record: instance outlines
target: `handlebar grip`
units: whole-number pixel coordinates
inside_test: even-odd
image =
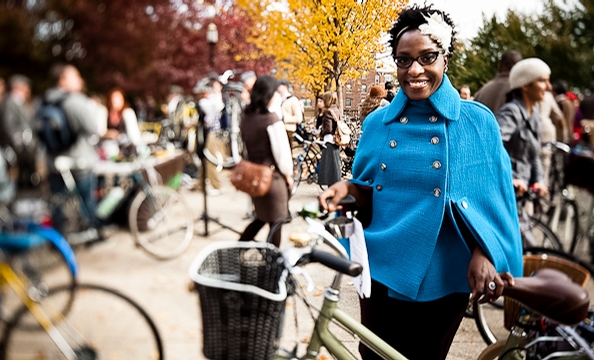
[[[316,250],[312,250],[310,256],[310,261],[320,263],[332,269],[351,276],[358,276],[362,272],[363,268],[361,264],[353,262],[349,260],[336,256],[326,252]]]

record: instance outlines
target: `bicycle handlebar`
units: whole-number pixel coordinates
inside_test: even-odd
[[[310,260],[313,262],[317,262],[322,264],[332,269],[351,276],[358,276],[363,270],[362,265],[326,252],[313,249],[310,253]]]

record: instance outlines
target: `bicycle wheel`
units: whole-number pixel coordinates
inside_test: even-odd
[[[44,242],[38,246],[27,251],[13,255],[10,262],[11,267],[24,284],[28,294],[32,297],[38,300],[43,300],[56,288],[60,287],[68,291],[68,295],[61,298],[59,303],[55,303],[56,308],[64,314],[68,313],[74,299],[76,280],[61,252],[50,242]],[[1,294],[0,320],[6,323],[11,322],[18,310],[22,305],[21,300],[13,291],[6,291]],[[25,329],[30,330],[38,328],[37,322],[30,318],[31,321],[24,321],[19,324]]]
[[[487,345],[493,344],[501,339],[505,339],[509,334],[509,330],[506,329],[504,325],[503,297],[500,297],[499,299],[493,302],[489,302],[484,304],[479,304],[477,299],[473,301],[474,318],[478,330],[481,336]]]
[[[152,186],[149,191],[140,191],[131,203],[129,214],[129,226],[136,243],[151,255],[159,259],[168,259],[178,256],[188,248],[194,232],[194,221],[191,209],[178,192],[168,187],[162,186]]]
[[[529,231],[532,236],[531,241],[524,242],[524,246],[549,248],[561,250],[563,249],[562,245],[559,239],[555,234],[545,223],[540,220],[536,218],[532,217],[529,224]],[[523,234],[524,237],[527,238],[529,234]]]
[[[76,290],[76,300],[66,318],[51,312],[45,312],[52,317],[59,332],[66,340],[69,348],[81,359],[163,359],[163,348],[160,335],[154,323],[143,308],[126,296],[114,290],[100,286],[87,284],[79,284]],[[45,331],[25,331],[18,325],[32,316],[26,307],[22,307],[16,320],[7,326],[0,345],[0,357],[5,360],[20,359],[65,359],[63,355]],[[49,308],[54,301],[67,295],[65,288],[57,288],[40,304],[43,309]]]

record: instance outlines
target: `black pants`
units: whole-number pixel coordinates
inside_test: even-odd
[[[430,360],[445,359],[458,328],[463,318],[469,299],[469,294],[457,293],[429,302],[409,302],[388,297],[388,288],[378,282],[372,281],[371,299],[360,299],[362,323],[390,345],[409,359]],[[382,359],[360,343],[359,350],[364,360]]]
[[[249,224],[241,235],[239,241],[249,241],[253,240],[258,233],[266,223],[266,222],[256,219]],[[274,233],[268,235],[268,242],[273,243],[276,247],[280,247],[281,237],[281,229],[279,226]],[[275,230],[273,228],[274,223],[269,223],[271,230]]]

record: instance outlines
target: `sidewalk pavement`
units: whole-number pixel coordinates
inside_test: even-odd
[[[137,301],[146,309],[158,326],[164,342],[165,358],[169,360],[204,359],[201,349],[202,335],[197,293],[189,291],[191,281],[188,272],[191,262],[202,248],[208,244],[220,241],[235,241],[239,235],[212,222],[208,222],[208,237],[204,232],[204,221],[200,219],[204,211],[204,199],[200,191],[181,190],[194,212],[195,221],[195,236],[189,249],[179,257],[168,261],[160,261],[151,257],[140,248],[135,247],[133,240],[127,229],[121,229],[104,242],[77,251],[81,281],[100,284],[117,289]],[[250,221],[244,218],[251,206],[248,196],[235,190],[228,180],[227,172],[222,173],[223,186],[219,196],[207,196],[208,216],[241,233]],[[485,346],[472,319],[464,319],[452,346],[448,360],[475,359]],[[306,267],[316,284],[316,288],[307,298],[315,305],[321,304],[323,288],[333,280],[333,274],[316,263]],[[320,191],[316,184],[309,185],[302,183],[290,203],[291,212],[299,210],[304,203],[315,202]],[[345,276],[340,306],[358,320],[358,304],[356,292],[349,280]],[[299,311],[299,339],[308,338],[312,324],[307,311]],[[283,227],[283,241],[281,247],[288,246],[288,234],[293,231],[306,228],[305,222],[299,219]],[[290,337],[295,331],[291,329],[293,314],[287,309],[287,319],[283,338]],[[353,349],[357,349],[357,342],[345,334],[338,335]],[[257,240],[264,241],[268,231],[266,226],[258,236]],[[421,347],[423,334],[418,334]],[[427,331],[431,331],[431,324],[427,324]]]

